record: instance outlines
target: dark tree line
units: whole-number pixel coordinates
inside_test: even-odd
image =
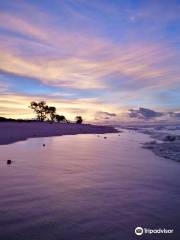
[[[56,108],[53,106],[48,106],[45,101],[42,101],[38,102],[32,101],[29,107],[36,113],[38,121],[44,121],[48,119],[49,119],[53,122],[60,122],[69,123],[69,122],[65,117],[64,115],[58,115],[56,112]],[[83,120],[81,116],[76,116],[76,123],[80,124],[84,121]]]

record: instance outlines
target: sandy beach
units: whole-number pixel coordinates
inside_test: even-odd
[[[47,137],[58,136],[66,135],[85,134],[96,134],[113,133],[118,132],[115,128],[108,126],[99,126],[87,124],[65,124],[53,123],[53,124],[46,122],[13,122],[1,122],[0,125],[0,145],[10,144],[16,142],[25,140],[29,138]]]

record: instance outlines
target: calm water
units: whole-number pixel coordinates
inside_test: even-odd
[[[127,131],[118,136],[118,134],[107,134],[107,140],[101,135],[98,139],[97,135],[81,135],[46,138],[30,139],[26,141],[0,147],[0,240],[122,240],[129,240],[137,238],[134,233],[134,228],[138,226],[150,228],[173,228],[177,234],[171,235],[155,235],[150,238],[138,237],[142,239],[180,239],[180,164],[172,161],[155,156],[151,151],[141,148],[141,143],[150,139],[147,135]],[[13,164],[7,166],[6,159],[14,160]],[[46,147],[41,146],[45,143]]]

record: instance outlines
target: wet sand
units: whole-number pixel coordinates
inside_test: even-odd
[[[107,134],[103,135],[85,134],[57,137],[35,138],[9,145],[0,145],[0,207],[1,211],[0,218],[0,239],[5,240],[134,240],[139,239],[180,240],[180,183],[179,178],[180,166],[177,162],[166,159],[162,159],[149,150],[141,148],[141,143],[151,141],[151,136],[140,133],[124,130],[122,134]],[[153,229],[174,229],[174,234],[145,234],[136,237],[134,230],[138,226]],[[5,164],[7,159],[12,159],[13,163],[9,165]]]
[[[97,134],[110,133],[114,133],[118,132],[115,128],[108,126],[101,126],[86,124],[70,124],[54,123],[52,124],[47,122],[41,123],[43,122],[1,122],[0,125],[0,145],[10,144],[16,142],[25,140],[29,138],[49,137],[54,136],[70,135],[81,134]]]

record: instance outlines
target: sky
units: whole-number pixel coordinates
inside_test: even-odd
[[[174,0],[95,0],[12,0],[0,0],[0,116],[19,118],[31,118],[35,116],[28,107],[30,102],[44,100],[50,105],[55,106],[59,114],[64,114],[67,118],[72,119],[77,115],[82,115],[86,122],[112,122],[116,123],[136,118],[142,119],[147,108],[161,114],[150,114],[150,118],[157,117],[179,118],[180,104],[180,0]]]

